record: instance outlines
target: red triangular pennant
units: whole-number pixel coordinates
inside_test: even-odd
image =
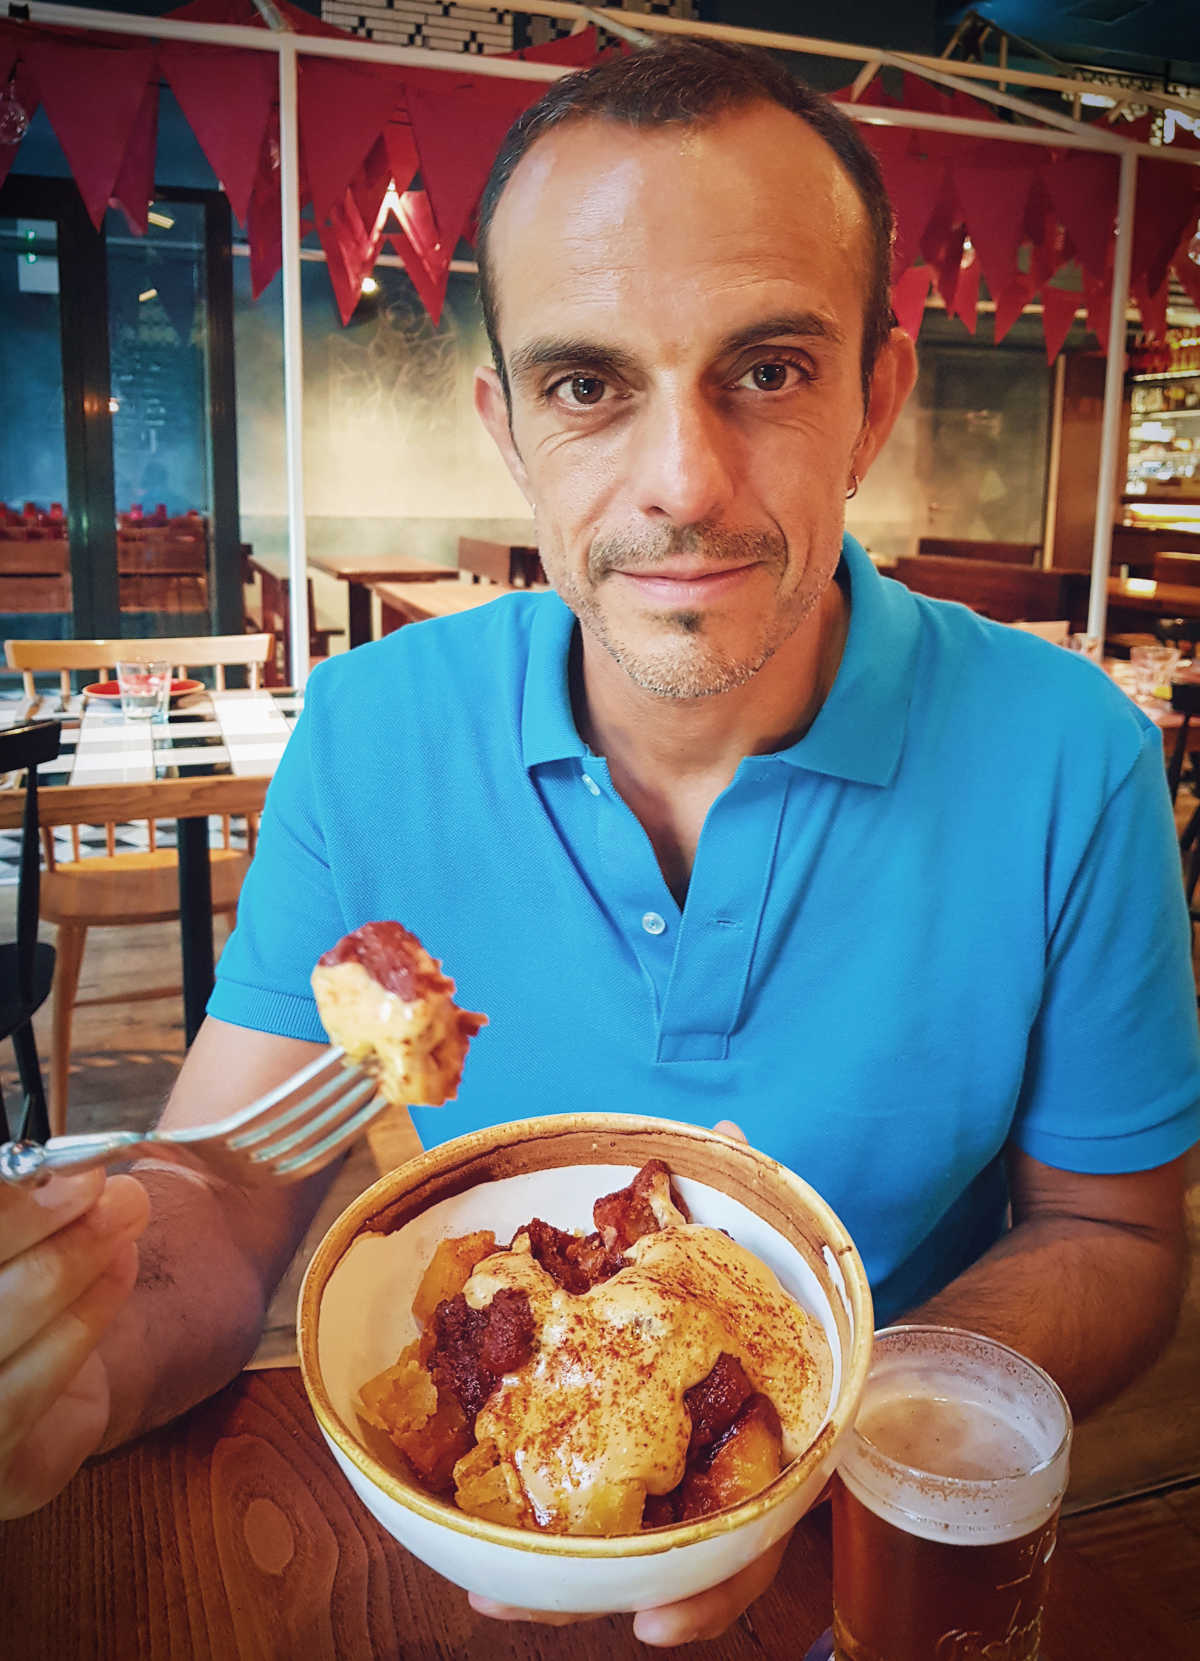
[[[510,80],[486,88],[476,81],[447,92],[429,89],[425,81],[411,74],[406,76],[412,130],[420,159],[423,186],[428,194],[441,241],[451,248],[457,244],[503,139],[515,119],[543,91],[541,84]]]
[[[379,138],[360,169],[351,181],[349,194],[353,200],[367,237],[373,236],[391,179],[390,160],[383,138]]]
[[[273,111],[261,143],[259,164],[249,202],[246,226],[250,250],[251,282],[252,297],[257,300],[282,266],[282,218],[281,214],[278,113]]]
[[[342,200],[351,181],[385,129],[396,105],[404,100],[404,84],[395,70],[384,67],[299,55],[299,116],[300,138],[314,213],[318,223]]]
[[[1101,276],[1110,260],[1114,235],[1120,158],[1112,155],[1074,151],[1054,154],[1042,178],[1057,217],[1070,234],[1082,266],[1095,277]]]
[[[944,170],[941,164],[913,156],[898,145],[890,145],[887,150],[877,151],[896,221],[896,239],[894,253],[894,269],[905,270],[917,254],[944,186]],[[907,147],[909,135],[905,132],[902,143]]]
[[[28,42],[22,54],[37,82],[41,99],[93,223],[100,230],[136,122],[155,59],[154,48],[134,44],[112,47],[52,40],[44,36]]]
[[[1163,340],[1167,330],[1167,310],[1169,285],[1165,277],[1158,289],[1152,291],[1142,279],[1131,280],[1131,294],[1137,304],[1144,332],[1152,339]]]
[[[453,251],[440,242],[427,195],[424,190],[409,190],[401,199],[401,230],[391,232],[392,245],[403,260],[420,298],[435,325],[439,322],[449,276],[449,267]]]
[[[1186,228],[1196,224],[1200,209],[1200,168],[1175,163],[1139,158],[1138,165],[1132,255],[1131,281],[1140,279],[1147,291],[1157,292],[1165,280],[1168,267]]]
[[[1028,163],[1018,161],[1010,165],[955,164],[953,168],[957,193],[968,231],[992,296],[998,295],[1009,286],[1018,270],[1017,255],[1023,236],[1033,173]]]
[[[897,320],[897,325],[915,341],[918,337],[933,274],[932,268],[927,265],[910,267],[892,286],[892,308]]]
[[[390,174],[398,192],[402,195],[411,183],[419,165],[419,159],[411,127],[407,121],[391,120],[384,131],[384,140],[388,158]]]
[[[589,25],[578,33],[515,51],[497,55],[532,62],[550,63],[575,68],[590,66],[597,58],[598,34],[595,25]]]
[[[275,58],[266,53],[225,47],[163,42],[158,50],[162,70],[200,146],[213,169],[240,224],[247,225],[263,140],[278,84]]]
[[[993,326],[993,344],[998,345],[1006,336],[1032,297],[1034,286],[1027,274],[1017,273],[999,294],[994,295],[995,307]]]
[[[110,199],[123,213],[132,231],[138,235],[144,234],[148,226],[148,211],[154,195],[158,100],[158,83],[152,80],[146,86],[141,107]]]
[[[1079,293],[1062,289],[1047,283],[1042,288],[1043,326],[1048,364],[1052,364],[1062,347],[1070,328],[1081,297]]]
[[[973,336],[976,330],[981,268],[978,257],[971,254],[965,254],[955,289],[953,305],[948,308],[951,315],[959,317]]]

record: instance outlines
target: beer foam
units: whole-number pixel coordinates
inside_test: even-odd
[[[1020,1538],[1051,1518],[1065,1488],[1070,1414],[1054,1382],[1014,1352],[967,1333],[894,1328],[878,1347],[854,1434],[838,1471],[850,1492],[874,1513],[904,1532],[945,1543],[982,1545]]]

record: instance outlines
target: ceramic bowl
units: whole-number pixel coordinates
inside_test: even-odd
[[[320,1429],[353,1489],[386,1530],[425,1563],[459,1586],[507,1604],[563,1612],[627,1612],[676,1600],[716,1585],[753,1561],[795,1524],[821,1492],[856,1414],[870,1363],[873,1323],[868,1282],[857,1251],[839,1220],[814,1190],[786,1168],[739,1141],[680,1123],[623,1115],[583,1114],[542,1118],[492,1127],[439,1146],[381,1178],[335,1221],[312,1257],[299,1297],[298,1334],[303,1377]],[[593,1200],[624,1185],[651,1157],[664,1159],[695,1221],[722,1228],[759,1256],[826,1331],[834,1359],[832,1397],[818,1438],[761,1493],[708,1518],[612,1539],[548,1534],[488,1522],[429,1495],[372,1452],[353,1403],[361,1383],[386,1367],[417,1334],[410,1303],[436,1243],[447,1236],[489,1227],[502,1242],[535,1215],[563,1229],[590,1228]]]

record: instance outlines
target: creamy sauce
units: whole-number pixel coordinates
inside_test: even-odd
[[[469,1305],[484,1308],[500,1288],[523,1290],[528,1296],[540,1339],[530,1362],[504,1379],[476,1418],[476,1438],[494,1443],[500,1460],[515,1472],[537,1526],[570,1533],[595,1533],[609,1492],[628,1483],[655,1495],[672,1490],[682,1478],[691,1427],[683,1392],[707,1377],[722,1350],[738,1358],[755,1389],[769,1397],[780,1418],[785,1461],[791,1461],[812,1442],[825,1418],[833,1376],[829,1347],[820,1326],[782,1289],[769,1267],[717,1229],[677,1222],[637,1240],[627,1253],[628,1266],[579,1296],[562,1291],[529,1253],[527,1236],[518,1235],[511,1248],[479,1263],[463,1291]]]
[[[440,1105],[455,1094],[468,1041],[483,1019],[458,1009],[445,991],[426,987],[421,995],[409,1000],[384,986],[360,961],[347,960],[332,964],[321,963],[313,970],[312,983],[321,1017],[331,1040],[378,1078],[383,1095],[394,1104]],[[436,972],[436,965],[422,952],[425,962]],[[438,974],[443,986],[453,986]]]

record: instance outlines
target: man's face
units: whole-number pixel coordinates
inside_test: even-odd
[[[846,492],[855,471],[861,478],[890,422],[864,421],[860,360],[868,246],[866,212],[831,150],[804,122],[779,107],[763,103],[699,126],[636,130],[611,122],[579,121],[541,138],[521,161],[501,200],[489,234],[501,341],[511,389],[511,425],[494,372],[479,371],[476,404],[534,510],[546,574],[584,626],[585,662],[602,645],[638,686],[665,697],[693,698],[740,686],[791,640],[829,583],[838,562]]]

